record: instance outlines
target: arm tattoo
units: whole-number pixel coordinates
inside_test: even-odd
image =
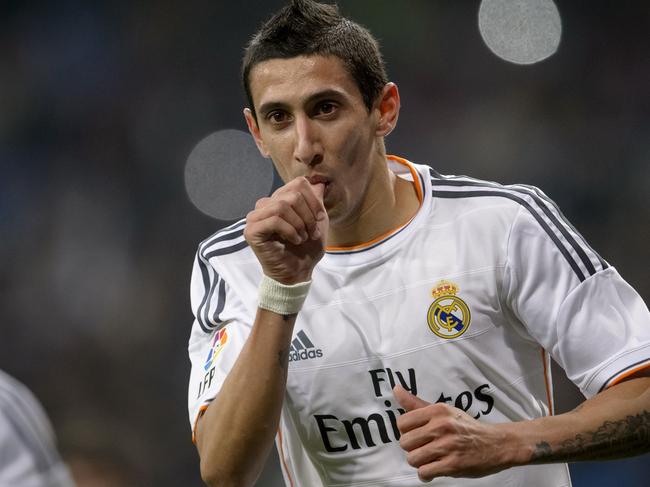
[[[547,463],[559,461],[566,462],[575,461],[604,460],[631,456],[650,451],[650,412],[644,410],[642,413],[615,421],[606,421],[595,431],[576,435],[573,439],[565,440],[553,449],[545,440],[537,444],[531,458],[531,463]]]
[[[288,358],[288,353],[287,349],[281,349],[278,353],[277,357],[278,361],[278,365],[280,366],[280,369],[284,370],[287,368]]]

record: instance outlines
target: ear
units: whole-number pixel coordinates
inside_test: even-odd
[[[249,108],[245,108],[243,112],[249,130],[257,146],[259,151],[263,157],[268,158],[271,156],[265,146],[264,142],[261,137],[259,128],[257,122],[254,117],[252,112]]]
[[[400,98],[398,89],[395,83],[389,82],[383,88],[377,103],[377,108],[379,112],[379,118],[376,133],[377,136],[387,136],[396,127],[400,109]]]

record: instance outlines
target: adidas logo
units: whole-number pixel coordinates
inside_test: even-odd
[[[289,350],[289,362],[319,358],[323,356],[323,353],[321,349],[316,349],[315,345],[311,341],[303,330],[300,330],[293,340]]]

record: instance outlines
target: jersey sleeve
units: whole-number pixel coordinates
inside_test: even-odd
[[[193,433],[197,420],[220,390],[222,384],[235,362],[250,332],[252,320],[242,302],[231,287],[208,260],[204,259],[199,250],[194,261],[191,282],[191,303],[194,319],[188,349],[191,365],[191,370],[188,393],[188,406],[189,418]]]
[[[42,486],[57,487],[73,487],[74,483],[66,466],[61,459],[57,449],[55,435],[49,420],[39,401],[26,386],[4,373],[0,371],[0,485],[16,487]]]
[[[635,371],[650,366],[650,314],[646,305],[636,291],[622,279],[618,272],[593,251],[578,232],[566,221],[555,205],[536,189],[538,197],[529,199],[529,206],[521,206],[510,231],[504,275],[504,288],[506,303],[524,325],[529,333],[558,363],[586,397],[590,397]]]

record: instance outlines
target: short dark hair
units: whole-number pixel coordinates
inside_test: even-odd
[[[356,83],[369,111],[388,81],[385,65],[381,55],[377,41],[367,29],[341,15],[336,5],[318,3],[312,0],[291,0],[288,4],[265,22],[246,47],[242,65],[242,79],[247,100],[255,117],[255,112],[250,86],[249,74],[254,66],[264,61],[272,59],[287,59],[303,55],[335,56],[342,60],[346,68]]]

